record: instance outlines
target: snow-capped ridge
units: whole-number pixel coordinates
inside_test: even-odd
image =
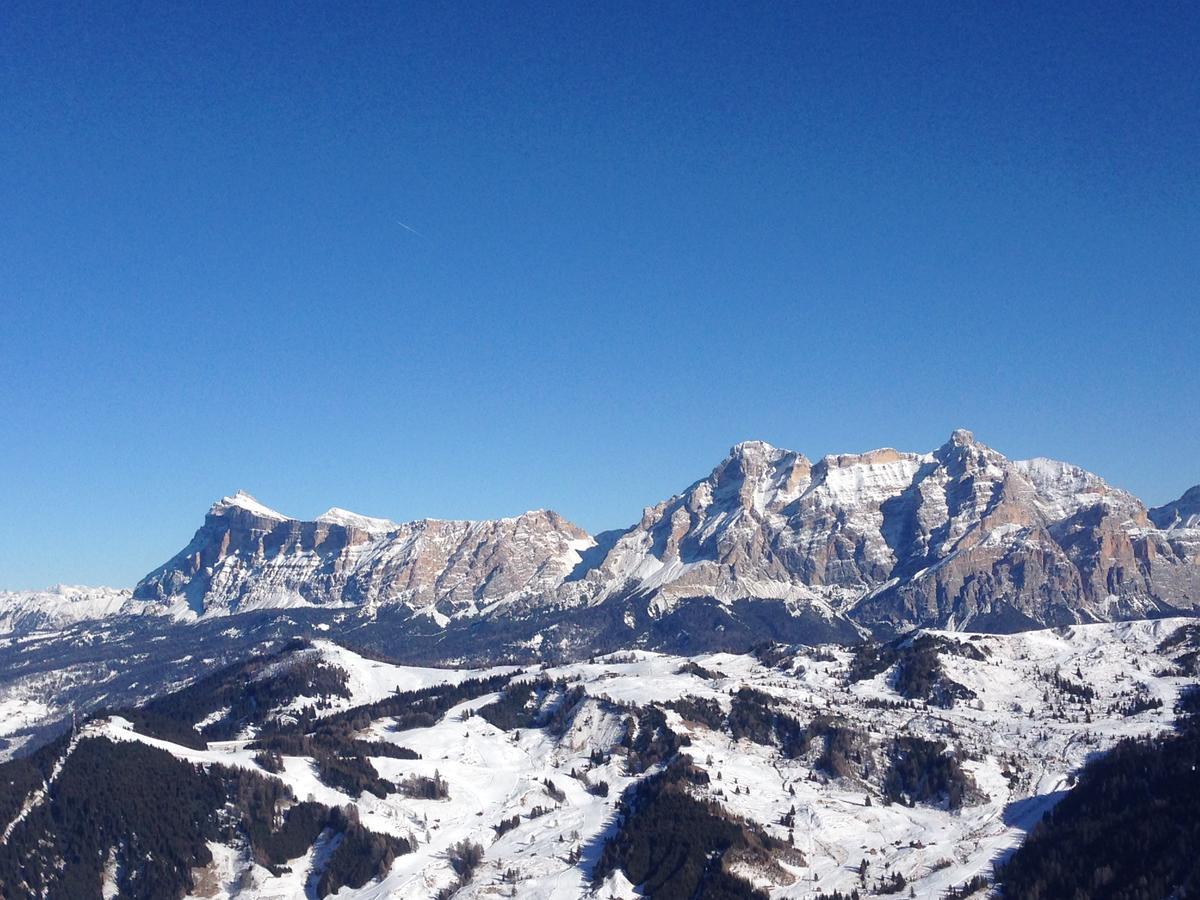
[[[511,518],[474,521],[426,519],[403,523],[366,517],[335,506],[311,522],[271,514],[244,491],[219,501],[186,548],[137,584],[133,595],[138,599],[172,604],[183,597],[196,613],[207,616],[266,609],[310,606],[375,608],[382,605],[407,606],[415,612],[435,607],[438,616],[470,616],[511,603],[550,595],[582,560],[580,553],[595,545],[589,534],[550,510],[533,510]]]
[[[232,495],[223,497],[211,506],[209,514],[215,516],[225,514],[233,509],[242,510],[260,518],[285,521],[290,518],[264,505],[246,491],[240,489]]]
[[[973,431],[963,428],[956,428],[951,435],[948,443],[957,446],[965,446],[973,444],[977,442]]]
[[[332,524],[358,529],[370,533],[387,533],[395,530],[400,527],[396,522],[383,518],[365,516],[339,507],[332,507],[314,519],[318,522]]]
[[[134,599],[130,590],[107,587],[93,587],[58,584],[44,590],[22,591],[0,591],[0,634],[57,631],[80,623],[129,616],[160,616],[176,619],[186,619],[190,617],[185,603],[148,603]]]
[[[793,452],[778,447],[766,441],[753,439],[735,443],[728,452],[727,458],[751,458],[776,459],[781,456]]]
[[[594,603],[630,590],[655,593],[653,609],[665,614],[688,597],[708,597],[731,603],[741,599],[785,599],[799,607],[903,626],[965,624],[997,628],[1139,616],[1153,609],[1200,607],[1200,556],[1181,544],[1168,548],[1148,524],[1142,503],[1078,466],[1047,460],[1011,461],[964,429],[956,429],[945,443],[928,454],[883,447],[863,453],[826,455],[813,465],[802,455],[757,440],[737,443],[710,476],[660,504],[646,508],[640,521],[620,537],[602,562],[589,573]]]

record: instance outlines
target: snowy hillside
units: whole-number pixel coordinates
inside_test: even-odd
[[[127,616],[169,616],[183,621],[193,616],[183,603],[148,603],[133,599],[131,591],[104,587],[91,587],[56,585],[44,591],[0,591],[0,633],[47,631],[56,630],[81,622]]]
[[[1195,662],[1195,638],[1180,620],[1078,626],[1003,636],[934,632],[886,645],[764,648],[754,655],[712,654],[688,658],[636,651],[539,670],[456,670],[412,668],[371,660],[328,641],[248,663],[139,709],[88,721],[49,765],[68,772],[71,749],[88,737],[155,748],[186,762],[246,771],[286,786],[292,803],[315,800],[314,810],[353,807],[365,833],[396,838],[394,859],[358,888],[343,887],[338,898],[428,898],[457,888],[456,897],[634,897],[620,835],[636,823],[619,813],[621,797],[667,768],[688,773],[680,791],[743,828],[758,850],[721,863],[729,877],[745,878],[774,897],[798,898],[857,888],[864,895],[902,883],[926,898],[985,873],[1064,792],[1083,761],[1125,736],[1156,733],[1170,727],[1176,698]],[[243,841],[209,841],[209,860],[193,867],[191,897],[256,898],[300,896],[318,883],[345,826],[326,825],[314,844],[282,867],[261,864]],[[4,842],[37,840],[21,830],[33,807],[55,802],[54,771],[43,786],[5,801]],[[113,863],[104,878],[115,889],[123,865],[120,847],[96,847]]]

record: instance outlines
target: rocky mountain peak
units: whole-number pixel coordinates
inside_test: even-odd
[[[966,446],[977,443],[974,433],[968,429],[958,428],[953,431],[948,442],[950,444],[958,446]]]
[[[974,433],[965,429],[956,429],[945,443],[933,452],[933,456],[944,464],[969,469],[982,468],[987,466],[989,462],[994,463],[1004,459],[1001,455],[975,437]]]
[[[537,509],[527,511],[515,517],[490,522],[485,520],[481,525],[488,527],[495,525],[512,527],[514,539],[522,540],[529,536],[535,537],[547,533],[564,536],[576,546],[591,546],[594,542],[592,536],[584,529],[571,522],[553,510],[545,509]]]
[[[590,578],[601,583],[599,597],[630,590],[655,597],[654,608],[664,614],[686,598],[773,599],[844,613],[868,622],[1008,628],[1027,621],[1063,623],[1200,603],[1200,557],[1192,547],[1148,534],[1144,508],[1134,497],[1077,466],[1043,459],[1016,463],[959,428],[939,449],[922,454],[883,448],[862,453],[825,456],[813,466],[800,454],[755,441],[736,445],[710,476],[681,494],[647,510],[641,521],[619,538]]]
[[[764,441],[756,440],[750,440],[737,443],[731,447],[724,462],[716,467],[719,470],[734,462],[748,472],[759,471],[776,463],[784,457],[798,455],[790,451],[784,450]]]
[[[1032,501],[1049,521],[1058,520],[1074,514],[1081,509],[1101,503],[1124,512],[1126,517],[1140,521],[1144,521],[1144,507],[1138,499],[1129,493],[1113,487],[1097,475],[1073,464],[1042,457],[1012,462],[1013,468],[1031,484],[1034,490]]]
[[[169,603],[182,597],[196,613],[307,605],[370,605],[399,603],[448,615],[476,611],[477,607],[551,592],[581,561],[580,553],[595,545],[589,534],[553,512],[541,509],[510,518],[483,521],[423,520],[402,524],[364,516],[334,506],[314,521],[293,520],[264,506],[244,491],[217,501],[187,547],[137,584],[135,598]]]
[[[812,467],[810,462],[803,454],[781,449],[762,441],[747,441],[735,445],[694,495],[698,494],[708,504],[732,504],[738,508],[760,512],[778,509],[795,498],[808,482]]]
[[[332,507],[315,519],[316,522],[342,526],[347,528],[351,528],[373,534],[385,534],[400,528],[398,524],[388,519],[365,516],[339,507]]]

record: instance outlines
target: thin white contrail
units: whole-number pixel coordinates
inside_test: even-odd
[[[413,227],[401,221],[397,220],[397,224],[401,226],[401,227],[417,236],[424,237],[423,234]]]

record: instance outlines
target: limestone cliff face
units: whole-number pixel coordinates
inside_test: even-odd
[[[362,606],[400,604],[445,615],[473,614],[488,605],[551,592],[580,561],[579,553],[594,544],[588,534],[551,511],[534,511],[512,518],[477,522],[424,520],[401,524],[358,516],[335,509],[313,521],[292,520],[262,506],[244,493],[216,503],[186,549],[141,581],[135,590],[136,598],[164,601],[182,595],[197,612],[226,611],[308,604]]]
[[[1200,530],[1155,528],[1140,500],[1076,466],[1049,460],[1010,461],[965,431],[956,431],[947,443],[927,455],[887,450],[827,457],[813,465],[801,455],[758,442],[738,444],[710,476],[679,495],[646,510],[641,521],[621,537],[579,589],[593,602],[626,591],[654,592],[658,610],[667,611],[688,597],[710,596],[725,600],[776,598],[889,630],[919,625],[999,630],[1147,615],[1200,606]]]

